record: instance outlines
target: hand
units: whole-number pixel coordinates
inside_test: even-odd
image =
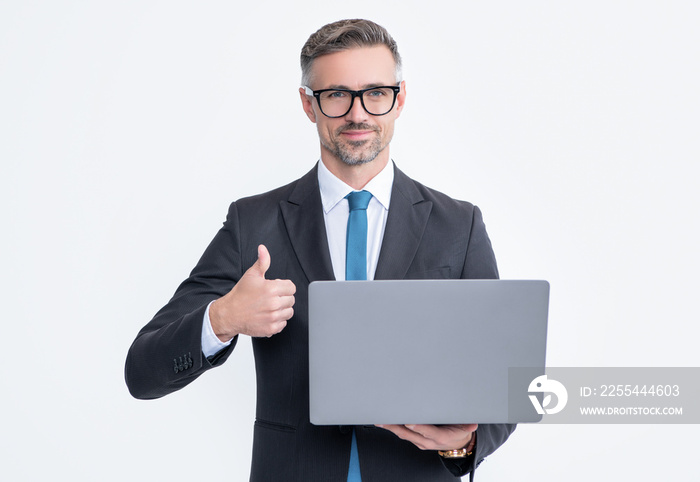
[[[464,448],[471,442],[474,433],[479,425],[476,424],[462,424],[458,425],[377,425],[377,427],[384,428],[392,432],[400,438],[411,442],[422,450],[456,450]]]
[[[265,280],[265,273],[269,269],[271,262],[270,254],[264,245],[259,245],[258,250],[258,259],[244,274],[230,292],[212,303],[209,311],[211,324],[214,332],[220,340],[225,342],[240,334],[244,334],[254,337],[269,337],[282,331],[293,314],[294,296],[296,288],[292,280]]]

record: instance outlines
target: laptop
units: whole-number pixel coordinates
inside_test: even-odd
[[[549,293],[549,282],[537,280],[377,280],[373,281],[316,281],[309,285],[309,358],[310,420],[315,425],[507,423],[534,422],[541,420],[528,398],[527,387],[535,377],[544,374]]]

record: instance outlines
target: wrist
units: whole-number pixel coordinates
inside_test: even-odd
[[[464,458],[468,457],[472,455],[475,449],[476,441],[476,432],[473,432],[469,440],[463,448],[451,450],[443,451],[438,451],[439,455],[444,458]]]
[[[474,451],[476,443],[476,432],[472,432],[472,434],[471,438],[469,442],[464,448],[468,451],[467,452],[471,453]]]
[[[212,302],[209,309],[209,321],[214,333],[221,342],[227,343],[237,335],[235,333],[231,333],[224,329],[225,324],[220,321],[225,317],[225,314],[221,312],[221,303],[220,305],[221,298],[220,298]]]

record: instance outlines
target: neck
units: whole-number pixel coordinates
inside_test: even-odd
[[[373,160],[367,163],[356,165],[348,165],[343,162],[323,149],[321,153],[321,160],[331,173],[355,190],[362,190],[366,184],[382,171],[389,161],[389,149],[386,148]]]

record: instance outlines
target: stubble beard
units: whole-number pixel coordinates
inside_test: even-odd
[[[335,137],[327,140],[321,137],[321,145],[347,166],[356,166],[371,163],[388,144],[382,145],[382,141],[378,130],[371,126],[363,124],[357,124],[350,126],[346,126],[336,131]],[[356,141],[348,140],[342,140],[341,133],[349,130],[372,130],[376,134],[372,139]]]

